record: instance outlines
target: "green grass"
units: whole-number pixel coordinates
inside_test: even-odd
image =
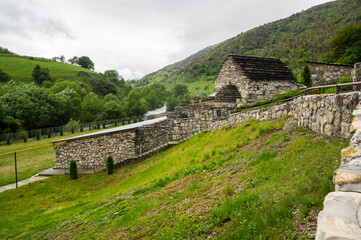
[[[51,77],[58,79],[71,80],[75,79],[80,81],[84,78],[76,75],[81,71],[86,72],[90,74],[96,74],[91,71],[81,67],[65,63],[57,62],[42,58],[34,58],[23,56],[0,54],[0,69],[9,74],[11,78],[15,80],[16,83],[28,83],[33,82],[32,77],[32,72],[36,64],[39,64],[41,67],[48,68],[50,73]]]
[[[253,121],[233,126],[229,129],[199,134],[180,144],[138,164],[118,169],[111,176],[104,173],[89,175],[82,175],[76,180],[71,180],[69,176],[55,176],[39,182],[32,183],[21,188],[0,193],[0,211],[3,221],[0,221],[0,238],[38,239],[205,239],[209,237],[223,239],[289,239],[307,237],[308,233],[302,232],[302,224],[315,220],[314,210],[320,209],[325,196],[332,188],[332,173],[339,166],[340,150],[348,144],[342,140],[322,136],[307,130],[290,132],[281,131],[286,120],[267,122],[259,122]]]

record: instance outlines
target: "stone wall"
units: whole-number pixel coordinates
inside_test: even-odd
[[[196,103],[198,104],[187,105],[185,106],[175,107],[174,111],[168,114],[169,119],[170,118],[194,118],[202,120],[211,120],[216,119],[220,117],[229,115],[232,109],[233,110],[234,109],[234,105],[230,106],[217,104],[208,104]]]
[[[285,116],[292,116],[296,118],[298,126],[308,127],[314,131],[331,136],[336,136],[346,138],[350,138],[350,134],[349,130],[352,118],[352,113],[359,101],[361,92],[352,92],[336,95],[318,95],[302,96],[292,101],[276,106],[264,109],[234,113],[229,115],[218,118],[207,117],[193,118],[174,118],[162,119],[154,123],[139,127],[131,128],[117,132],[111,132],[106,134],[67,140],[61,144],[55,146],[56,160],[56,168],[69,168],[69,160],[76,160],[79,168],[92,169],[105,169],[105,159],[108,154],[112,155],[116,165],[124,165],[133,159],[143,159],[150,156],[158,151],[167,147],[183,141],[200,132],[219,129],[229,124],[233,124],[251,120],[268,120],[281,118]],[[211,108],[206,108],[207,113]]]
[[[342,77],[346,74],[351,75],[352,70],[354,65],[344,64],[325,63],[308,61],[309,62],[307,62],[310,68],[311,76],[311,86],[316,86],[325,85],[331,83],[335,83]]]
[[[68,141],[54,146],[56,162],[55,160],[55,168],[69,168],[70,160],[76,160],[78,168],[89,169],[104,169],[106,161],[106,156],[110,153],[113,157],[115,164],[119,164],[123,160],[134,157],[136,154],[135,146],[136,140],[136,133],[134,129],[124,131],[86,138],[82,138],[72,141]]]

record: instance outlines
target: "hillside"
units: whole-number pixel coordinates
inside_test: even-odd
[[[279,58],[291,68],[296,76],[299,74],[299,69],[303,63],[300,59],[319,61],[329,52],[329,42],[340,29],[351,23],[357,23],[361,21],[361,7],[360,0],[339,0],[316,6],[281,20],[265,24],[234,37],[222,43],[213,49],[201,55],[192,61],[182,66],[177,65],[165,67],[157,72],[146,76],[140,80],[140,82],[147,83],[159,82],[164,84],[169,88],[173,86],[177,83],[183,83],[187,85],[190,91],[194,93],[196,87],[199,87],[201,92],[211,93],[214,88],[213,81],[224,59],[230,54],[250,55]]]
[[[213,132],[201,133],[182,143],[140,163],[119,169],[112,176],[104,173],[80,176],[79,180],[70,180],[69,176],[55,176],[40,182],[33,183],[17,189],[0,193],[0,212],[3,221],[0,221],[0,238],[33,239],[196,239],[282,239],[309,238],[315,231],[315,218],[322,205],[324,197],[332,188],[332,174],[339,164],[339,152],[347,143],[339,139],[326,137],[302,128],[297,128],[292,132],[282,131],[286,119],[273,121],[263,122],[251,121]]]
[[[17,83],[28,83],[33,82],[32,77],[32,72],[35,67],[38,63],[41,67],[48,68],[50,73],[51,77],[57,80],[62,79],[67,80],[71,80],[75,81],[77,80],[81,81],[84,79],[84,75],[91,74],[95,74],[95,73],[87,69],[77,66],[65,63],[57,62],[48,59],[35,57],[21,56],[13,54],[0,54],[0,69],[8,74]],[[79,72],[83,72],[83,74],[79,74]]]

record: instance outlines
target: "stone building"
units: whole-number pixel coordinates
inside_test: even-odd
[[[291,72],[279,59],[273,58],[233,55],[229,55],[223,64],[214,83],[216,95],[215,100],[215,105],[227,105],[229,106],[239,104],[243,105],[250,104],[260,101],[269,100],[279,94],[292,91],[298,89],[298,86]]]
[[[311,76],[311,86],[319,86],[333,83],[337,83],[338,80],[342,77],[347,74],[350,76],[352,75],[352,71],[354,67],[352,64],[327,63],[311,61],[307,61],[308,64],[310,68]]]

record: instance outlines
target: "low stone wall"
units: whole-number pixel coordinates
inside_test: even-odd
[[[55,163],[55,168],[69,168],[70,160],[76,160],[78,168],[91,169],[104,168],[106,163],[106,157],[109,153],[112,155],[115,165],[125,159],[134,157],[136,153],[135,149],[136,135],[135,129],[131,129],[120,132],[80,139],[72,141],[67,141],[61,144],[54,146],[56,162]]]
[[[311,76],[311,85],[313,86],[317,86],[324,85],[329,83],[333,83],[337,82],[340,78],[347,74],[351,76],[351,72],[353,68],[353,65],[345,64],[337,64],[329,63],[315,62],[309,61],[307,62],[310,68]]]
[[[170,141],[179,142],[189,138],[198,133],[208,131],[210,127],[209,126],[212,121],[213,120],[188,119],[190,118],[186,119],[170,119],[168,120],[169,132],[169,137]]]
[[[297,98],[291,102],[269,108],[252,111],[246,111],[232,114],[219,121],[216,121],[211,124],[211,129],[218,129],[230,123],[232,124],[249,120],[268,120],[280,118],[288,115],[297,118],[298,126],[306,127],[316,132],[332,136],[337,136],[348,139],[351,137],[349,130],[352,118],[352,113],[359,101],[361,93],[359,92],[353,92],[335,95],[333,94],[327,95],[316,95],[302,96]]]

